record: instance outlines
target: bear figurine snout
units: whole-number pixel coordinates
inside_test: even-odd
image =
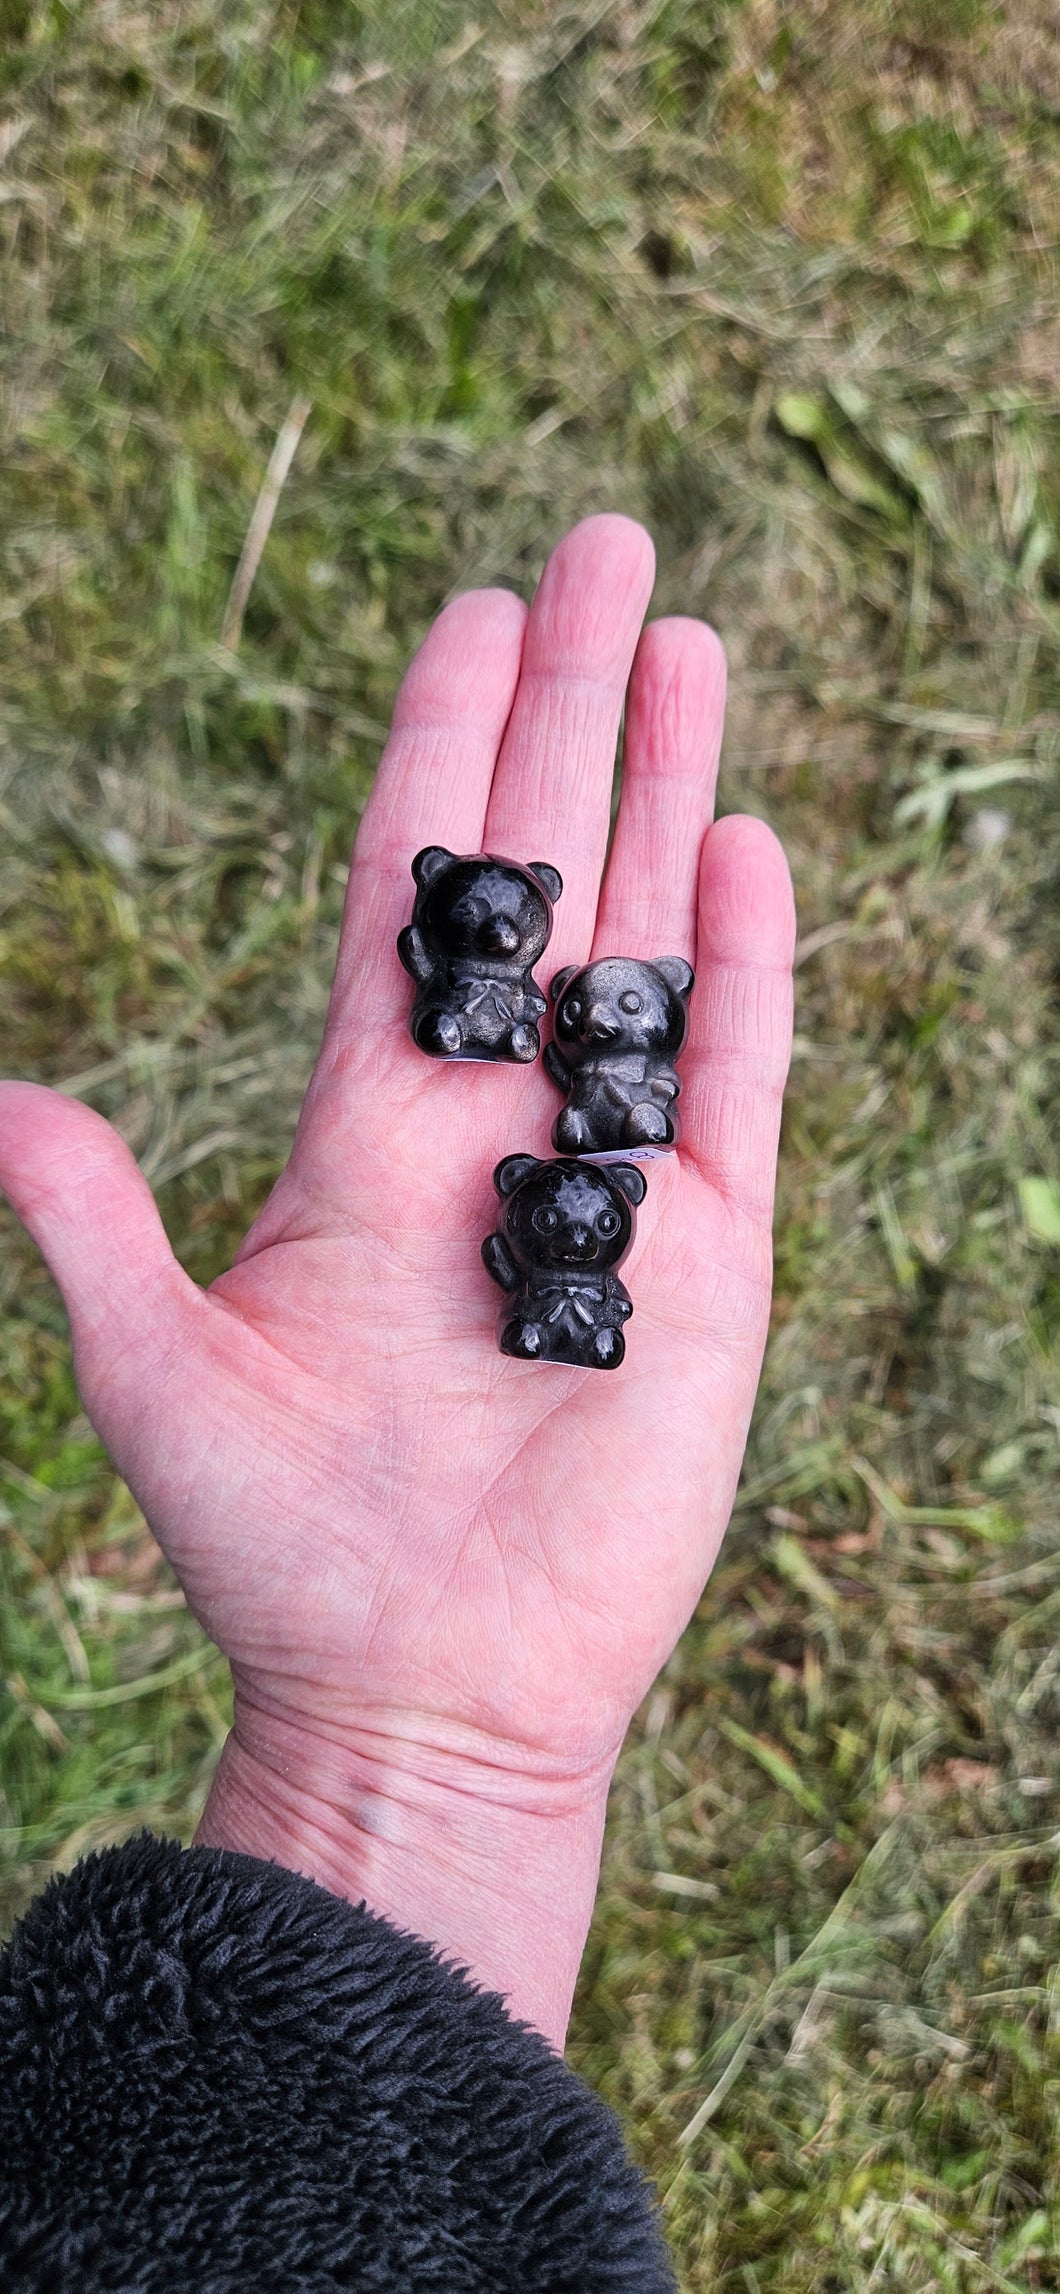
[[[619,1024],[609,1017],[605,1009],[598,1007],[590,1007],[584,1014],[577,1031],[582,1041],[588,1044],[613,1042],[619,1037],[621,1032]]]
[[[520,949],[520,937],[518,929],[511,919],[503,915],[495,915],[486,919],[477,932],[478,943],[483,953],[504,957],[514,956]]]
[[[570,1226],[564,1235],[562,1254],[563,1259],[568,1261],[587,1262],[595,1257],[597,1248],[595,1235],[587,1224],[578,1223]]]

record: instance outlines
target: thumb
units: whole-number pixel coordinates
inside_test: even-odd
[[[85,1406],[107,1446],[118,1452],[127,1403],[143,1393],[144,1381],[170,1352],[198,1293],[173,1256],[148,1185],[122,1137],[95,1111],[50,1089],[22,1082],[0,1083],[0,1185],[45,1259],[59,1287],[70,1319],[78,1383]]]

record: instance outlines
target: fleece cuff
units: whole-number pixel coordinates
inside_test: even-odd
[[[609,2294],[672,2294],[675,2282],[647,2187],[627,2156],[614,2116],[538,2035],[425,1942],[282,1867],[214,1848],[188,1849],[146,1833],[87,1858],[35,1900],[0,1957],[0,2294],[51,2294],[59,2286],[118,2294],[293,2294]]]

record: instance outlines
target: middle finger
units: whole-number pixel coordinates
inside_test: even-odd
[[[631,519],[605,513],[584,520],[562,540],[547,563],[530,612],[517,691],[493,779],[485,825],[484,849],[521,861],[549,861],[559,869],[565,884],[548,959],[550,971],[588,956],[608,835],[616,741],[626,687],[654,577],[654,552],[647,533]]]

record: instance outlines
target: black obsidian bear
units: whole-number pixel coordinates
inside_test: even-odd
[[[494,1184],[505,1209],[503,1226],[484,1240],[481,1253],[488,1272],[508,1295],[500,1314],[499,1341],[502,1352],[522,1358],[587,1367],[616,1368],[626,1351],[621,1327],[632,1312],[632,1301],[614,1271],[630,1247],[635,1229],[634,1209],[647,1192],[643,1173],[633,1165],[597,1166],[571,1160],[544,1161],[526,1153],[506,1157],[494,1170]]]
[[[543,1061],[551,1078],[570,1097],[553,1125],[553,1144],[564,1155],[589,1155],[673,1146],[680,1132],[673,1106],[681,1086],[674,1067],[687,1035],[687,1002],[695,979],[691,966],[681,958],[668,957],[650,961],[616,957],[562,970],[552,980],[550,993],[556,1002],[555,1041],[547,1047]]]
[[[552,905],[562,893],[562,878],[551,865],[534,862],[526,866],[491,855],[457,856],[441,846],[422,850],[411,863],[417,891],[411,924],[398,935],[397,951],[417,990],[408,1026],[419,1048],[436,1057],[484,1061],[533,1061],[541,1048],[537,1023],[548,1006],[530,971],[546,947],[552,927]]]

